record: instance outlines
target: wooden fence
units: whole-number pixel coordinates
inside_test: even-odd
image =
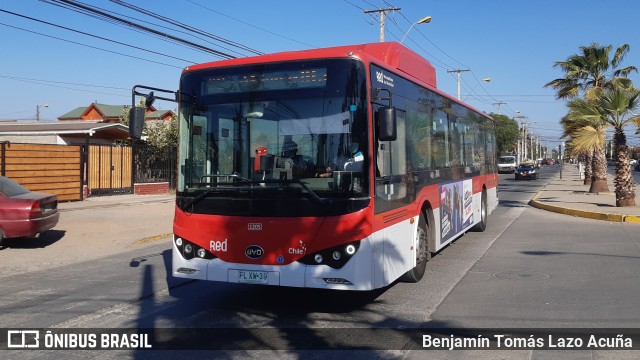
[[[5,142],[0,144],[0,175],[8,177],[32,191],[36,191],[56,194],[59,201],[82,200],[82,155],[81,146],[33,144],[22,144]]]

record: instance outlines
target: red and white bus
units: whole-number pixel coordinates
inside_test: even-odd
[[[214,281],[347,290],[370,290],[386,286],[398,279],[415,283],[422,278],[429,258],[469,229],[485,230],[488,216],[497,205],[497,177],[494,121],[489,117],[436,89],[435,69],[425,60],[399,43],[386,42],[273,54],[213,62],[188,67],[183,71],[177,96],[179,104],[179,162],[173,242],[173,276]],[[139,117],[131,127],[141,129]]]

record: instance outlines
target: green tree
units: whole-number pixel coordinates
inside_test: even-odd
[[[580,54],[573,54],[565,61],[557,61],[553,66],[559,68],[565,73],[564,77],[553,80],[546,84],[545,87],[551,87],[556,90],[558,99],[571,99],[584,95],[587,100],[591,101],[598,98],[606,88],[616,87],[630,88],[632,83],[627,77],[631,72],[638,70],[635,66],[628,66],[624,68],[618,68],[630,49],[629,44],[623,44],[617,48],[612,58],[610,57],[612,45],[603,46],[593,42],[590,46],[580,46]]]
[[[169,121],[157,120],[150,122],[146,122],[145,132],[142,132],[147,136],[146,140],[148,144],[159,148],[174,147],[178,147],[178,126],[177,117],[174,115]]]
[[[569,103],[570,111],[568,116],[585,121],[590,121],[595,124],[603,122],[614,128],[616,171],[615,181],[616,206],[635,206],[635,199],[634,182],[630,171],[628,151],[624,129],[628,124],[635,124],[636,128],[640,131],[640,115],[634,114],[640,105],[640,90],[616,87],[616,88],[608,89],[598,98],[591,101],[576,99]],[[604,126],[598,127],[586,126],[577,131],[573,144],[577,147],[593,146],[597,142],[596,138],[604,139]]]
[[[518,125],[515,120],[504,115],[500,115],[492,113],[490,115],[495,120],[496,132],[497,154],[502,155],[508,153],[515,153],[516,151],[518,135]]]
[[[587,146],[586,148],[576,147],[572,142],[578,130],[586,126],[591,126],[588,122],[583,119],[570,119],[568,115],[565,115],[560,121],[563,131],[561,138],[568,138],[571,140],[567,142],[565,148],[571,156],[576,156],[583,159],[586,165],[584,170],[585,180],[585,185],[591,184],[592,172],[592,159],[594,151],[591,147]]]
[[[564,76],[547,83],[544,87],[551,87],[556,90],[558,99],[574,99],[582,95],[586,102],[596,102],[607,89],[618,88],[624,88],[628,89],[632,87],[632,82],[627,77],[630,73],[638,69],[634,66],[620,68],[621,63],[629,50],[629,45],[625,44],[618,47],[611,58],[611,52],[614,48],[610,45],[603,46],[593,42],[590,46],[580,46],[580,53],[569,56],[567,60],[555,62],[554,66],[563,70]],[[605,145],[603,138],[603,143],[592,147],[593,154],[591,163],[586,166],[591,166],[592,174],[589,192],[604,192],[609,190],[606,180],[606,158],[604,149]],[[592,124],[594,129],[601,129],[603,125]],[[588,184],[589,180],[585,178],[585,184]]]
[[[143,129],[143,137],[148,145],[160,148],[171,147],[177,147],[179,138],[178,131],[178,125],[177,116],[175,115],[168,121],[159,120],[149,121],[151,122],[145,121]],[[121,124],[128,126],[129,122],[129,107],[125,107],[122,112],[120,119]],[[137,106],[142,107],[144,106],[144,99],[142,98]]]

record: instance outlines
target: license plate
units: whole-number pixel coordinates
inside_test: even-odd
[[[247,271],[239,270],[238,275],[238,282],[245,283],[253,283],[268,284],[268,272],[262,271]]]

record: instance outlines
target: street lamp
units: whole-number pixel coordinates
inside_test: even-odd
[[[470,69],[456,69],[452,70],[447,70],[447,73],[457,73],[457,99],[461,101],[461,73],[464,72],[470,71]],[[490,78],[485,78],[481,80],[489,83],[492,79]]]
[[[408,34],[415,25],[424,23],[428,23],[432,20],[431,16],[427,16],[412,24],[411,26],[405,34],[402,39],[400,43],[402,44]]]
[[[42,105],[36,105],[36,121],[40,121],[40,107],[44,107],[47,108],[48,106],[48,104],[44,104]]]
[[[462,99],[462,101],[465,101],[474,91],[480,84],[479,82],[469,91],[469,95],[465,96],[465,99]],[[492,78],[487,77],[482,79],[483,82],[487,82],[488,83],[492,81]],[[460,101],[460,83],[458,83],[458,98]]]

